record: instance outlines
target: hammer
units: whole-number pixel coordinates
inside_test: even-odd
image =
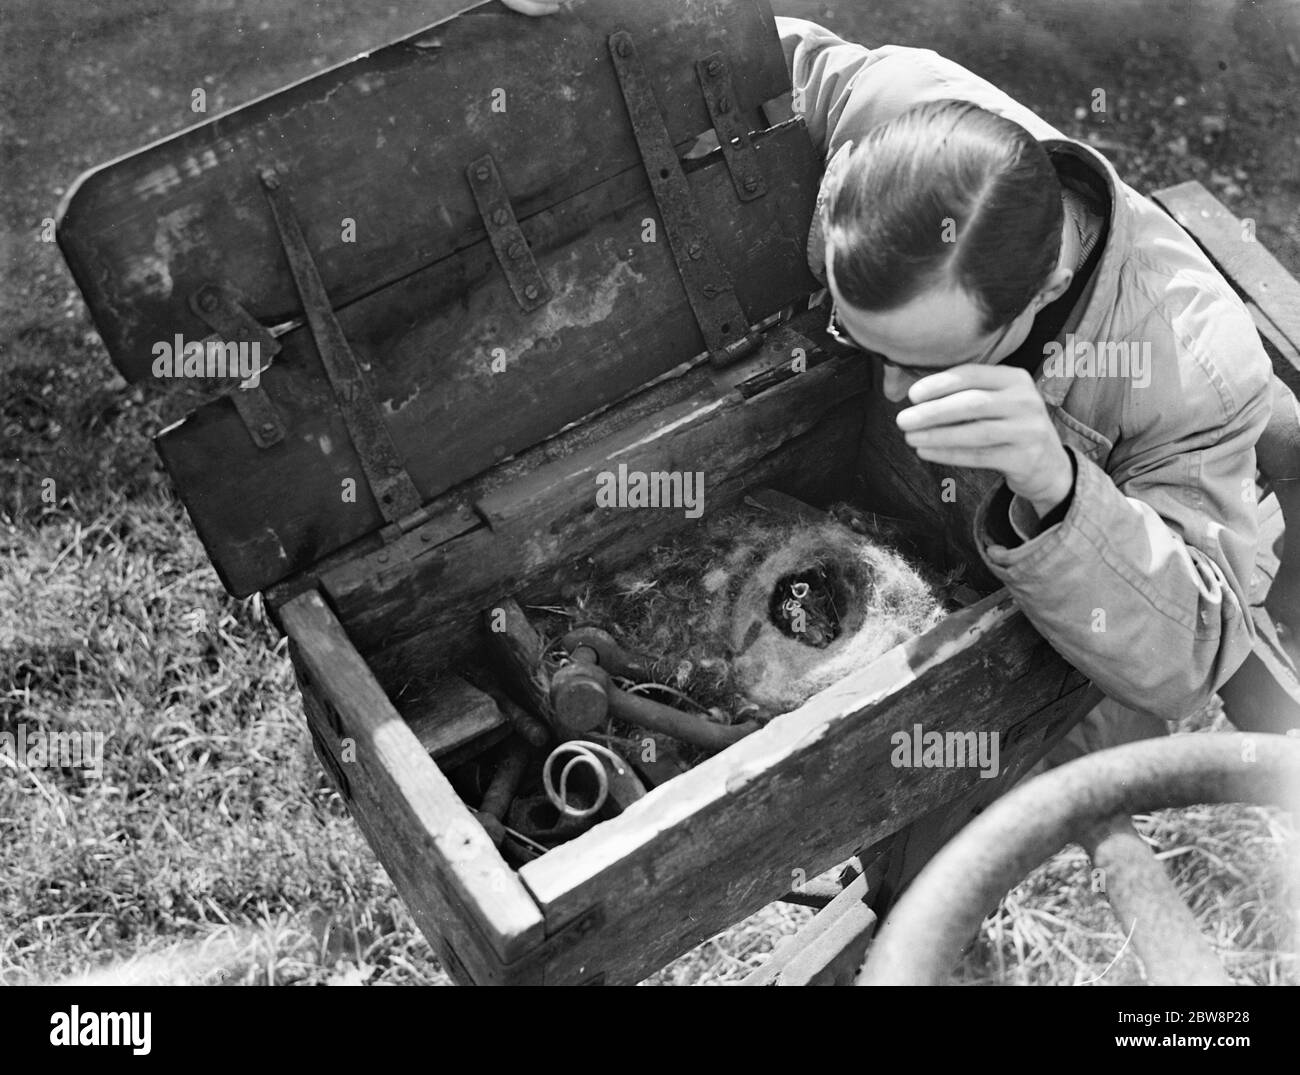
[[[755,721],[734,725],[717,724],[701,717],[618,689],[610,680],[610,674],[626,675],[631,672],[634,678],[646,678],[644,668],[624,651],[610,635],[596,628],[575,629],[562,639],[573,660],[552,677],[550,696],[557,723],[574,736],[593,730],[610,715],[645,728],[672,736],[684,742],[712,751],[721,750],[760,728]]]

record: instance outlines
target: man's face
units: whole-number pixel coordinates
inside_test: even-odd
[[[1018,316],[1009,326],[999,326],[991,332],[984,332],[982,313],[969,294],[959,288],[935,288],[921,294],[896,310],[871,312],[856,308],[845,301],[835,283],[828,249],[826,269],[829,289],[837,308],[839,327],[859,346],[907,369],[884,364],[883,392],[890,401],[899,402],[906,398],[911,385],[929,372],[967,363],[995,363],[1013,352],[1024,340],[1032,325],[1032,317]]]

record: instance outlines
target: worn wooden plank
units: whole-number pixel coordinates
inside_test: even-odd
[[[862,960],[877,922],[877,916],[866,903],[868,879],[860,874],[837,892],[813,918],[778,944],[769,959],[740,983],[747,986],[793,986],[831,984],[850,985]]]
[[[666,241],[643,242],[645,222],[658,216],[640,165],[591,192],[541,212],[523,225],[554,294],[549,303],[530,314],[518,308],[487,240],[340,310],[339,323],[361,362],[370,368],[371,387],[403,463],[426,501],[695,356],[705,349]],[[383,524],[308,330],[298,329],[281,338],[282,352],[260,382],[290,430],[284,441],[264,451],[253,443],[231,398],[221,397],[159,434],[158,448],[218,573],[232,593],[251,593],[298,571]],[[749,320],[755,323],[807,294],[813,284],[803,250],[816,187],[817,162],[800,123],[755,138],[767,174],[768,194],[737,204],[725,163],[717,154],[689,176]]]
[[[502,739],[509,733],[510,725],[492,698],[460,677],[452,675],[423,686],[411,683],[405,692],[397,691],[390,696],[425,751],[444,768],[454,765],[458,758],[475,753]]]
[[[522,868],[519,875],[544,908],[548,923],[559,924],[598,906],[607,918],[599,936],[576,945],[547,966],[546,981],[560,983],[603,972],[607,983],[633,982],[679,953],[785,892],[796,869],[811,877],[979,784],[977,769],[897,768],[891,762],[891,736],[921,724],[926,731],[991,732],[1001,735],[1001,757],[1038,753],[1066,717],[1051,707],[1083,683],[1037,634],[1003,591],[951,617],[727,750],[707,760],[606,822]]]
[[[520,958],[542,940],[543,926],[538,908],[376,681],[319,593],[309,591],[282,607],[279,616],[291,641],[305,694],[313,697],[308,714],[317,748],[333,759],[332,771],[342,779],[352,812],[426,934],[440,936],[462,968],[459,974],[477,981],[502,980],[504,963]]]
[[[1035,719],[1050,724],[1051,730],[1028,749],[1017,750],[997,779],[980,782],[964,794],[925,815],[887,838],[859,851],[871,888],[870,905],[882,919],[912,880],[941,847],[995,799],[1008,791],[1028,773],[1102,697],[1100,691],[1088,684],[1069,690],[1070,684],[1080,684],[1081,674],[1070,670],[1061,697],[1041,710]]]
[[[532,625],[523,609],[510,597],[495,603],[483,613],[489,656],[498,672],[501,682],[530,713],[543,720],[558,734],[566,738],[565,730],[557,726],[556,715],[551,703],[549,677],[544,669],[545,642]]]
[[[580,9],[541,19],[524,18],[490,2],[167,138],[80,177],[59,215],[58,239],[112,358],[131,380],[150,376],[151,344],[179,332],[201,340],[209,331],[188,305],[189,296],[208,281],[223,281],[242,290],[251,314],[271,326],[300,313],[256,179],[260,167],[279,167],[335,305],[345,305],[483,238],[483,228],[463,171],[470,161],[492,153],[521,220],[639,162],[605,41],[614,30],[629,30],[655,87],[670,133],[683,152],[710,123],[692,60],[718,49],[733,57],[732,75],[737,107],[758,118],[761,103],[790,89],[788,72],[767,3],[719,4],[710,0],[585,0]],[[351,242],[343,234],[348,218],[357,225]]]
[[[457,928],[462,909],[441,899],[436,887],[429,891],[413,860],[393,843],[392,836],[383,821],[386,812],[379,794],[368,780],[349,782],[340,776],[342,771],[338,748],[327,745],[335,737],[332,728],[337,719],[330,714],[329,706],[313,683],[299,671],[298,683],[315,753],[347,804],[350,817],[356,822],[368,844],[380,860],[447,973],[459,984],[496,983],[506,980],[500,961],[471,932]]]
[[[480,509],[495,525],[470,532],[413,561],[380,562],[381,552],[361,557],[326,574],[322,580],[358,647],[369,656],[426,630],[426,653],[451,653],[469,632],[466,619],[495,600],[588,557],[599,557],[622,535],[650,529],[663,522],[674,528],[690,523],[681,509],[646,510],[596,507],[597,475],[622,463],[639,470],[687,470],[705,473],[705,511],[721,508],[708,491],[818,423],[838,403],[859,396],[867,386],[865,365],[847,359],[825,364],[752,399],[708,393],[677,406],[659,418],[620,431],[616,436],[521,478],[518,487],[499,490],[481,500]]]
[[[1152,193],[1151,198],[1185,228],[1223,275],[1242,296],[1262,335],[1268,343],[1280,377],[1295,391],[1300,379],[1300,284],[1256,238],[1254,223],[1239,219],[1198,181],[1190,181]]]

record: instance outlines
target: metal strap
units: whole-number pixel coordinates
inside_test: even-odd
[[[225,342],[257,344],[259,357],[269,361],[282,349],[273,335],[241,305],[239,293],[223,284],[207,283],[191,295],[189,304],[194,313]],[[260,448],[268,448],[284,439],[285,427],[281,415],[260,384],[254,387],[234,389],[228,395],[253,442]]]
[[[491,244],[518,304],[526,311],[531,311],[549,300],[550,290],[534,259],[527,241],[513,211],[494,159],[488,154],[472,162],[466,169],[467,177]]]
[[[366,381],[365,375],[339,324],[296,216],[273,168],[261,170],[259,177],[268,198],[283,249],[303,305],[308,324],[359,458],[367,482],[385,520],[391,523],[421,507],[421,496],[402,463],[388,429]]]
[[[735,341],[749,337],[747,320],[695,204],[689,182],[683,172],[652,87],[629,34],[623,30],[609,36],[608,45],[635,136],[677,268],[712,361],[724,365],[742,355],[753,342],[737,349]]]
[[[728,68],[722,52],[715,52],[696,62],[697,74],[708,110],[738,198],[743,202],[755,199],[767,193],[765,179],[742,112],[737,106]]]

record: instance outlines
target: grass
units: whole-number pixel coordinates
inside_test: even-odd
[[[242,101],[428,21],[428,4],[389,5],[358,18],[351,6],[326,0],[305,13],[286,0],[248,12],[224,0],[197,11],[132,0],[93,5],[20,0],[0,16],[15,53],[0,85],[0,151],[7,182],[0,184],[0,442],[0,729],[97,730],[107,734],[104,776],[0,764],[0,984],[72,979],[269,984],[443,984],[449,981],[313,758],[283,648],[257,599],[238,602],[224,593],[155,459],[148,438],[175,415],[180,402],[117,379],[54,248],[31,239],[76,172],[192,121],[186,105],[193,85],[211,86],[214,108]],[[1163,812],[1139,821],[1228,968],[1243,982],[1297,984],[1295,829],[1274,810],[1232,805]],[[1217,184],[1236,212],[1260,218],[1260,238],[1291,264],[1300,239],[1283,120],[1255,124],[1232,98],[1232,142],[1211,145],[1196,122],[1209,61],[1184,71],[1177,50],[1137,49],[1125,68],[1127,108],[1106,128],[1126,175],[1145,190],[1244,163],[1252,174],[1239,191]],[[953,976],[956,982],[1117,983],[1141,978],[1120,925],[1091,886],[1083,853],[1067,847],[1007,896]],[[1078,135],[1067,119],[1096,79],[1066,85],[1069,64],[1052,61],[1048,79],[1017,54],[998,60],[1011,4],[974,26],[943,4],[870,5],[879,32],[855,35],[932,45],[982,69]],[[653,975],[656,985],[740,980],[810,914],[805,909],[773,904]],[[867,6],[839,5],[831,23],[849,36]],[[1114,51],[1103,19],[1093,49],[1109,72]],[[1233,48],[1231,73],[1241,71],[1240,44],[1209,34],[1215,49]],[[779,8],[820,19],[816,4],[782,4]],[[1166,100],[1177,90],[1193,103],[1181,111]],[[1071,51],[1086,28],[1055,43]],[[1265,88],[1240,100],[1284,98]]]

